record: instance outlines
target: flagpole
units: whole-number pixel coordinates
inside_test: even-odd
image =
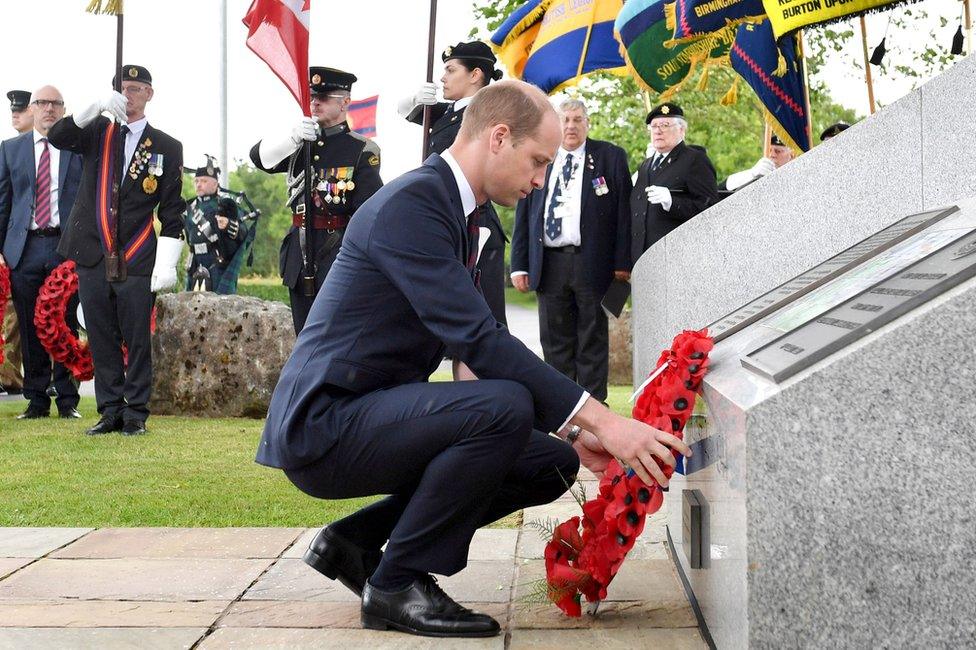
[[[220,0],[219,7],[219,49],[219,111],[219,151],[220,183],[225,187],[229,187],[228,179],[229,169],[227,142],[227,0]]]
[[[436,32],[436,26],[437,4],[436,0],[430,0],[430,9],[428,35],[428,51],[426,77],[427,83],[433,83],[434,52]],[[422,153],[421,160],[423,161],[426,157],[429,145],[430,130],[431,124],[431,105],[425,105],[423,111],[423,128]]]
[[[120,189],[122,178],[119,172],[126,167],[124,161],[121,166],[117,163],[112,171],[113,181],[111,201],[111,210],[114,220],[112,250],[108,252],[106,260],[106,276],[109,281],[124,281],[127,277],[125,256],[122,252],[122,246],[120,242],[120,226],[121,218],[119,212]],[[123,11],[121,3],[117,14],[116,57],[114,84],[116,92],[121,92],[123,49]],[[125,161],[125,137],[121,132],[121,127],[117,132],[115,146],[119,156],[118,160]]]
[[[871,114],[875,113],[875,102],[872,76],[869,58],[865,19],[863,14],[859,17],[860,23],[866,82]]]
[[[592,31],[598,0],[591,0],[591,13],[581,54],[574,83],[574,85],[578,85],[582,75],[582,71],[584,66]]]
[[[764,127],[762,151],[763,151],[763,157],[769,158],[771,147],[771,140],[772,128],[768,121],[764,120]]]
[[[798,30],[798,37],[797,41],[799,48],[799,57],[803,70],[803,78],[802,76],[804,95],[804,99],[806,106],[808,143],[811,149],[813,144],[812,109],[810,99],[808,70],[806,62],[804,41],[805,37],[803,30]]]
[[[972,23],[970,9],[970,0],[963,0],[964,12],[964,18],[966,34],[966,55],[970,54],[972,51]]]

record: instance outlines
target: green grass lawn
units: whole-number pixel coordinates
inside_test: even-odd
[[[96,421],[94,399],[85,397],[79,407],[85,419],[14,421],[27,402],[17,400],[0,403],[0,526],[126,527],[131,526],[271,526],[317,527],[349,513],[374,499],[316,500],[298,491],[280,471],[259,466],[253,460],[263,421],[237,418],[215,419],[154,416],[148,421],[149,435],[128,438],[117,434],[86,436],[82,432]],[[629,387],[611,387],[609,402],[616,412],[629,413]],[[498,521],[499,526],[517,525],[517,518]]]

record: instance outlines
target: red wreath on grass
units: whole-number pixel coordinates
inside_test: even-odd
[[[4,363],[5,359],[5,352],[4,350],[6,343],[3,333],[4,329],[2,325],[4,320],[6,306],[11,294],[10,272],[8,266],[5,264],[0,267],[0,364]]]
[[[94,370],[91,351],[87,342],[82,343],[67,325],[66,312],[69,301],[78,289],[78,279],[74,261],[68,260],[59,265],[48,275],[39,291],[35,309],[34,322],[38,338],[45,349],[56,363],[60,363],[66,367],[78,381],[86,381],[92,379]]]
[[[598,602],[606,599],[608,587],[645,525],[647,516],[657,511],[663,503],[663,491],[659,485],[647,485],[632,471],[612,459],[599,484],[599,496],[582,504],[583,515],[574,517],[556,527],[545,549],[546,596],[569,616],[581,616],[581,601]],[[701,380],[708,368],[708,355],[714,344],[706,331],[685,331],[675,337],[670,350],[663,350],[654,373],[635,404],[632,417],[658,429],[671,432],[679,438],[692,411]],[[673,469],[656,459],[666,477],[671,478]]]

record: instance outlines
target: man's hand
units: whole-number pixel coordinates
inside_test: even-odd
[[[581,464],[594,474],[598,479],[602,478],[607,466],[613,457],[609,454],[595,435],[588,431],[582,430],[579,437],[573,445],[580,459]]]
[[[645,190],[648,202],[652,204],[658,204],[666,211],[670,211],[673,202],[670,190],[666,187],[652,185],[647,187]]]
[[[675,460],[671,451],[673,449],[687,457],[691,457],[691,451],[686,444],[672,434],[655,429],[639,421],[617,415],[591,396],[571,421],[594,433],[606,451],[630,467],[646,483],[650,485],[654,480],[664,488],[669,484],[667,479],[654,458],[674,468]]]
[[[619,281],[630,281],[631,273],[627,271],[618,270],[614,272],[615,279]]]
[[[520,274],[518,275],[512,276],[512,282],[514,287],[520,292],[525,293],[529,291],[529,280],[527,274]]]
[[[310,117],[304,117],[292,128],[291,137],[292,142],[296,147],[300,145],[305,141],[315,141],[318,136],[319,128],[315,119]]]
[[[226,216],[217,215],[216,218],[217,226],[219,230],[224,230],[228,227],[229,220]]]

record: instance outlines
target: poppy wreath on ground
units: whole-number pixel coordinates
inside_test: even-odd
[[[67,325],[66,312],[69,301],[78,289],[78,279],[74,262],[69,260],[56,267],[45,280],[39,292],[34,315],[34,322],[38,338],[44,348],[51,356],[53,360],[65,366],[78,381],[87,381],[93,377],[93,368],[92,355],[87,343],[82,343]]]
[[[0,267],[0,364],[4,363],[5,359],[5,353],[4,348],[6,344],[4,336],[4,329],[2,325],[4,320],[6,307],[11,295],[10,271],[8,266],[5,264]]]
[[[608,587],[645,525],[647,516],[657,511],[663,503],[663,492],[659,484],[647,485],[631,470],[612,459],[599,483],[599,493],[594,499],[581,502],[583,513],[555,527],[545,548],[546,597],[569,616],[580,617],[582,598],[594,604],[605,599]],[[631,415],[636,419],[681,438],[684,427],[691,414],[702,379],[708,368],[708,355],[714,345],[706,330],[682,332],[675,338],[670,349],[663,351],[657,365],[636,402]],[[655,458],[666,477],[671,478],[674,469]]]

